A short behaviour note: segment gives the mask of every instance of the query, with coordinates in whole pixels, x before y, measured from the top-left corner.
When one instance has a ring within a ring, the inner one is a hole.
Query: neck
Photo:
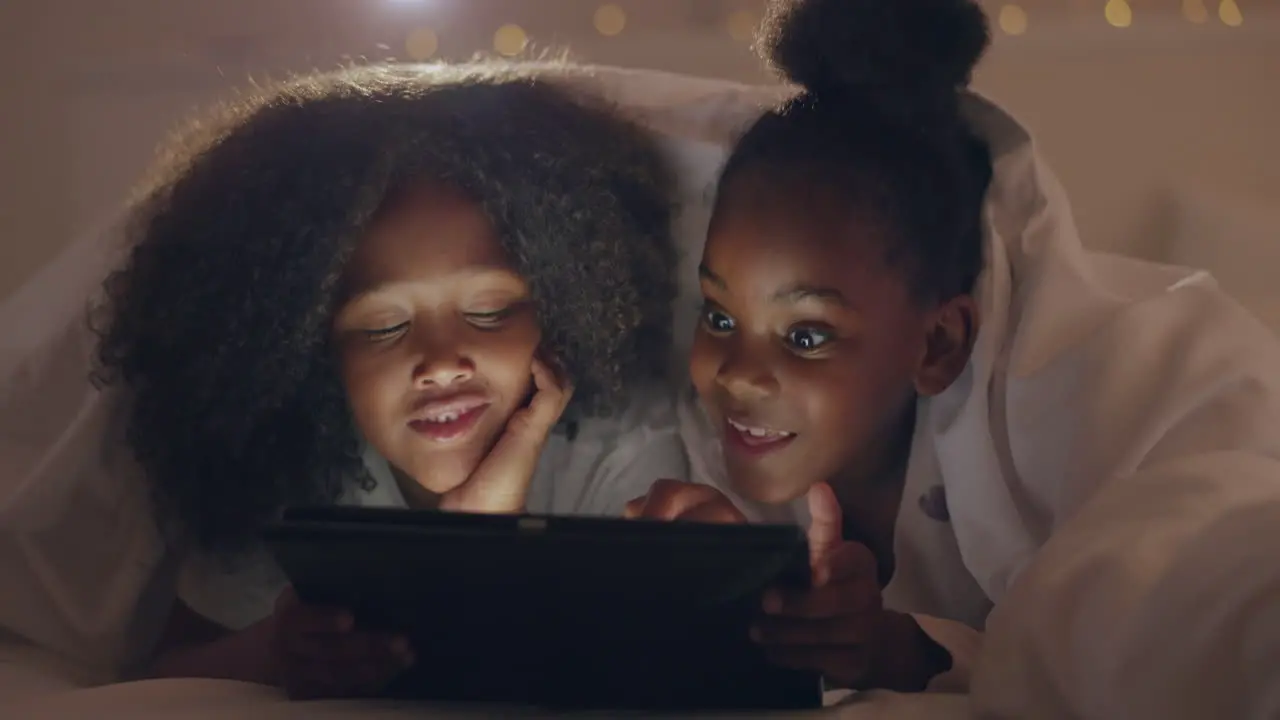
[[[828,481],[842,504],[847,500],[856,506],[858,498],[879,495],[887,491],[900,491],[906,472],[915,431],[916,419],[916,405],[913,401],[893,423],[887,426],[868,446],[881,449],[872,456],[846,466]]]
[[[901,501],[915,428],[916,413],[914,401],[900,420],[891,425],[873,446],[885,449],[869,462],[847,467],[829,481],[842,510],[845,539],[865,544],[876,555],[879,565],[882,587],[893,574],[893,537]]]

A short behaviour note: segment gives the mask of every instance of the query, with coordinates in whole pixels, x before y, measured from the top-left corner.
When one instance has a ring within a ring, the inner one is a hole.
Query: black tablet
[[[808,582],[808,550],[803,530],[792,526],[675,523],[604,518],[458,514],[386,509],[328,507],[290,510],[267,534],[268,544],[304,602],[350,608],[363,628],[406,634],[413,642],[418,663],[389,690],[389,695],[448,701],[481,701],[563,708],[674,710],[811,708],[822,704],[818,675],[780,669],[769,664],[747,635],[765,588],[774,584],[794,585]]]

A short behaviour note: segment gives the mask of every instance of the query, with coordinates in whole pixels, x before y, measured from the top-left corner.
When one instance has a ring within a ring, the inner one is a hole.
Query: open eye
[[[735,324],[732,318],[722,310],[709,304],[704,307],[702,319],[703,324],[709,332],[716,334],[722,334],[730,332],[734,329]]]
[[[361,331],[367,339],[374,341],[388,340],[398,336],[408,329],[409,322],[403,322],[395,325],[381,328],[365,329]]]
[[[800,326],[789,330],[786,337],[786,342],[792,349],[802,353],[814,351],[824,345],[831,340],[831,333],[817,328]]]

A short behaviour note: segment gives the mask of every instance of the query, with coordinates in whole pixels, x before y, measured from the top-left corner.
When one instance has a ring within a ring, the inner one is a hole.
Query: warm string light
[[[1023,8],[1015,4],[1005,4],[1000,10],[998,17],[998,25],[1004,33],[1014,36],[1023,35],[1028,29],[1028,15]]]
[[[615,4],[606,4],[599,7],[595,12],[593,19],[593,23],[597,32],[607,37],[616,36],[623,32],[626,26],[627,19],[625,11],[619,6]]]
[[[1127,28],[1132,24],[1133,16],[1131,8],[1126,0],[1108,0],[1104,9],[1104,14],[1108,23],[1117,28]]]
[[[1196,24],[1203,24],[1207,22],[1209,18],[1209,12],[1203,0],[1182,0],[1182,13],[1187,20]]]
[[[506,24],[497,29],[493,38],[493,48],[500,54],[509,57],[519,55],[527,47],[528,39],[526,32],[519,25],[511,24]]]
[[[1224,24],[1230,27],[1237,27],[1243,24],[1243,16],[1240,7],[1235,0],[1222,0],[1219,5],[1218,14],[1220,21]]]
[[[759,20],[754,12],[746,10],[740,10],[732,13],[727,20],[727,29],[731,37],[738,42],[750,42],[754,36]]]
[[[1217,2],[1217,15],[1220,22],[1229,27],[1240,27],[1243,23],[1243,14],[1237,0],[1181,0],[1181,13],[1188,22],[1201,25],[1206,24],[1212,15],[1206,2]],[[404,48],[409,58],[416,61],[426,61],[439,53],[439,37],[431,27],[420,27],[412,30],[405,39]],[[620,35],[626,29],[628,18],[625,9],[617,3],[606,3],[596,9],[593,16],[593,25],[599,34],[608,37]],[[524,29],[515,24],[504,24],[493,35],[493,50],[505,56],[517,56],[527,48],[529,39]],[[996,17],[997,25],[1004,34],[1012,36],[1024,35],[1029,29],[1029,15],[1021,5],[1011,2],[1002,5]],[[740,42],[749,42],[754,36],[759,19],[756,13],[748,10],[737,10],[726,17],[726,29],[733,39]],[[1130,0],[1105,0],[1104,17],[1111,26],[1118,28],[1131,27],[1134,18]]]
[[[405,50],[410,59],[416,61],[426,61],[435,55],[438,49],[438,37],[432,29],[427,27],[419,27],[410,32],[405,41]]]

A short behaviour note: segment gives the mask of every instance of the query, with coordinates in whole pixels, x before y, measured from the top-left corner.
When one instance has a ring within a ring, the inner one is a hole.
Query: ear
[[[963,372],[969,360],[978,328],[978,310],[974,298],[968,294],[962,294],[943,302],[930,314],[927,325],[924,352],[915,377],[915,388],[921,396],[935,396],[946,390]]]

